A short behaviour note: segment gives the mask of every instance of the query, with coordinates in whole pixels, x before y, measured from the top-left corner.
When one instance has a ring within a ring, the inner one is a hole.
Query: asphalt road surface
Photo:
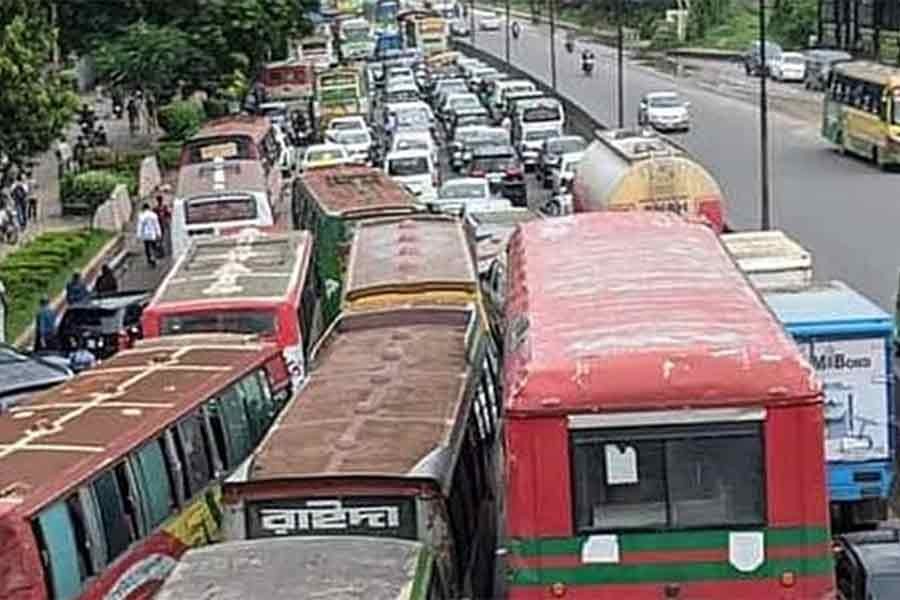
[[[770,112],[770,168],[773,227],[783,229],[813,253],[816,279],[842,279],[893,313],[900,259],[897,230],[900,225],[900,173],[884,173],[868,162],[841,156],[820,139],[817,128],[796,119]],[[761,208],[759,121],[757,107],[740,99],[725,97],[683,80],[676,80],[626,61],[625,78],[625,126],[634,125],[638,100],[645,92],[677,89],[692,103],[693,131],[676,137],[716,176],[726,194],[729,226],[741,231],[759,228]],[[565,53],[562,33],[556,34],[558,92],[576,101],[607,126],[616,124],[616,64],[613,50],[603,46],[593,46],[598,62],[592,79],[581,75],[579,50],[589,44],[579,40],[574,55]],[[521,38],[511,41],[511,63],[543,81],[550,81],[549,28],[522,22]],[[475,32],[475,45],[503,58],[505,51],[505,30],[498,32]]]

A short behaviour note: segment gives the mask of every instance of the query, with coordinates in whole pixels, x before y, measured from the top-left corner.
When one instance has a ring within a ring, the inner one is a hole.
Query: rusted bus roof
[[[600,213],[523,223],[510,241],[506,321],[509,325],[505,364],[505,403],[508,415],[701,407],[729,407],[817,400],[820,390],[813,371],[710,229],[666,213]]]
[[[208,162],[196,163],[182,166],[179,170],[176,191],[176,198],[190,198],[207,194],[225,196],[243,193],[256,192],[265,193],[267,189],[267,178],[262,162],[258,160],[226,160],[220,163],[216,162]]]
[[[214,393],[277,354],[277,349],[248,336],[219,334],[209,335],[176,336],[139,342],[134,349],[124,351],[59,386],[33,396],[0,417],[0,504],[13,503],[26,515],[92,476],[104,465],[116,460]]]
[[[471,408],[466,391],[473,378],[470,365],[481,361],[480,336],[473,311],[460,309],[404,309],[392,311],[342,316],[315,350],[313,371],[305,387],[284,411],[256,453],[246,479],[251,482],[343,476],[423,477],[447,485],[450,462]],[[229,493],[239,492],[239,483],[229,487]]]
[[[175,303],[182,305],[194,302],[214,302],[219,305],[249,300],[285,300],[298,293],[310,261],[312,242],[311,236],[306,232],[297,231],[283,234],[241,234],[197,240],[169,273],[157,291],[148,310]]]
[[[349,217],[375,216],[382,214],[412,213],[418,210],[414,197],[399,184],[381,171],[370,167],[353,165],[340,165],[332,167],[313,169],[301,175],[299,183],[310,192],[322,211],[330,215]]]
[[[204,139],[231,136],[245,136],[251,138],[258,145],[272,127],[268,118],[262,116],[248,115],[231,115],[208,121],[200,129],[189,141],[194,141]]]
[[[345,291],[345,302],[351,305],[365,299],[381,295],[401,295],[412,298],[416,295],[443,293],[458,293],[463,304],[474,300],[478,289],[478,280],[467,239],[461,223],[452,217],[429,215],[412,216],[361,221],[356,229],[348,263]]]

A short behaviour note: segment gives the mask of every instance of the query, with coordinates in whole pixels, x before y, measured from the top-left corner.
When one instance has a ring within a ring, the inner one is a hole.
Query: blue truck
[[[894,475],[895,434],[892,425],[894,416],[892,342],[895,324],[892,316],[843,282],[832,281],[799,288],[764,292],[765,300],[808,358],[824,384],[825,400],[826,454],[831,507],[834,522],[849,526],[862,525],[885,519]]]

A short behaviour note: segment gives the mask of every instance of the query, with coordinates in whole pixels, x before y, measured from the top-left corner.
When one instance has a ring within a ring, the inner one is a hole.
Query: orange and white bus
[[[254,334],[273,339],[281,349],[295,386],[305,377],[308,351],[318,338],[323,328],[321,301],[315,273],[311,267],[312,239],[310,233],[301,231],[281,234],[256,234],[249,231],[242,234],[198,241],[176,264],[164,280],[142,315],[143,334],[146,338],[198,333],[227,333]]]
[[[243,462],[266,433],[291,392],[285,361],[276,347],[249,336],[217,335],[145,340],[58,387],[42,392],[0,416],[0,600],[135,600],[149,597],[162,583],[186,549],[213,542],[221,536],[221,480]]]

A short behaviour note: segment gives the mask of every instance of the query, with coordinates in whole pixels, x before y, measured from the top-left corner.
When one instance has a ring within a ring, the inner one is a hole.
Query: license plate
[[[501,174],[488,174],[487,178],[489,182],[494,183],[498,183],[502,181],[503,175]]]

